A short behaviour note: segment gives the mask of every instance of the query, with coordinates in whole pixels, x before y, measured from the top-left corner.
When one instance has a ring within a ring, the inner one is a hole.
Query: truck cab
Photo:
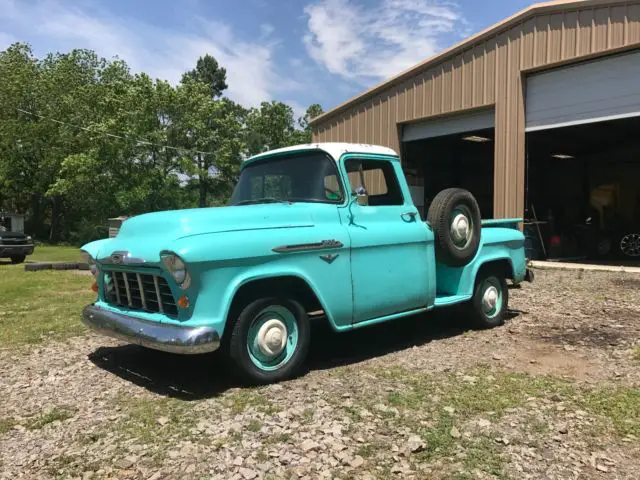
[[[532,277],[525,267],[524,240],[517,219],[481,221],[477,204],[469,191],[447,188],[432,201],[427,221],[422,220],[412,198],[397,154],[389,148],[354,144],[328,143],[289,147],[260,154],[244,161],[238,183],[227,207],[157,212],[126,219],[116,237],[86,244],[82,249],[94,272],[98,299],[83,311],[83,322],[98,332],[160,350],[183,354],[211,352],[221,347],[241,375],[260,384],[294,376],[304,362],[310,341],[310,321],[327,321],[335,331],[342,332],[454,304],[467,304],[470,320],[482,328],[502,325],[508,302],[507,279],[516,284]]]

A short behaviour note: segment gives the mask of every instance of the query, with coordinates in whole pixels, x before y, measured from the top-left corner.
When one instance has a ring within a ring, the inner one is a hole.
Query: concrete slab
[[[529,266],[533,268],[542,269],[571,270],[593,271],[616,272],[640,274],[640,267],[621,266],[611,265],[601,265],[591,264],[571,263],[559,262],[539,261],[535,260],[529,262]]]

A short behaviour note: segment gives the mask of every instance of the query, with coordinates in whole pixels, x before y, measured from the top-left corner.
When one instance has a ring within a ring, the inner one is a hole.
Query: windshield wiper
[[[294,203],[288,200],[279,199],[272,197],[263,197],[265,198],[251,199],[243,200],[238,202],[234,204],[234,206],[254,204],[267,203],[282,203],[289,204]]]

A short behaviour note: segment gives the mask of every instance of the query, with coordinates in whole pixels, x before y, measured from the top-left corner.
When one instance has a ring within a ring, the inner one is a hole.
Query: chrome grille
[[[106,302],[134,309],[160,313],[170,316],[177,316],[177,309],[175,300],[167,281],[161,276],[146,273],[115,271],[106,271],[104,281],[104,294]]]
[[[0,240],[0,244],[7,246],[25,245],[29,244],[29,243],[25,237],[19,238],[21,237],[1,237]]]

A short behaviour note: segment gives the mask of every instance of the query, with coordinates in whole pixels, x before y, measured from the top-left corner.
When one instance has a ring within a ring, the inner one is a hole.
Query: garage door
[[[495,124],[495,119],[494,110],[483,110],[477,112],[440,118],[435,120],[404,125],[402,135],[402,140],[406,142],[448,135],[457,133],[468,132],[489,128],[493,128]]]
[[[528,76],[526,87],[526,131],[533,131],[635,116],[640,116],[640,51],[583,63]]]

